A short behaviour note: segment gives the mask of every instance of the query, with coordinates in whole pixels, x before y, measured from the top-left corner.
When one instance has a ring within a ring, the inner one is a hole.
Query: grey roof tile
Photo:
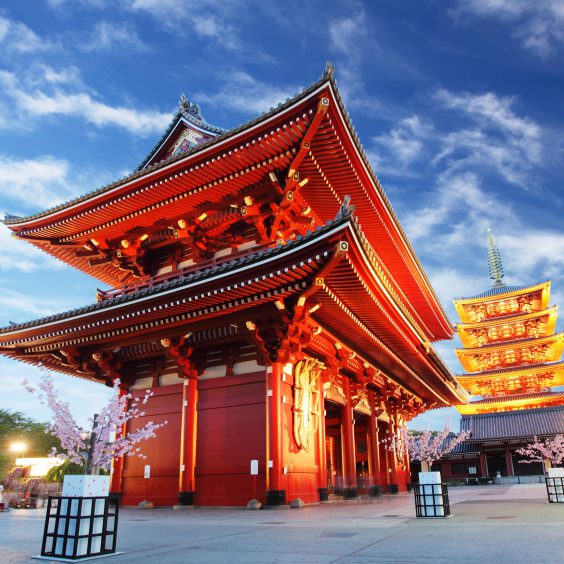
[[[500,413],[493,413],[462,416],[461,423],[461,430],[472,432],[471,438],[467,442],[482,441],[495,439],[528,438],[564,433],[564,406],[520,410]]]

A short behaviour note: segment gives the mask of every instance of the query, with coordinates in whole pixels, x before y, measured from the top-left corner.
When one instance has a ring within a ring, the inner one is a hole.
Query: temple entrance
[[[340,418],[341,410],[341,406],[336,403],[325,399],[325,425],[326,447],[327,473],[327,486],[329,494],[338,495],[343,495],[342,447],[341,440],[341,423]]]
[[[488,477],[496,477],[498,472],[499,472],[501,476],[508,476],[507,463],[506,457],[505,455],[505,451],[490,451],[492,452],[485,451],[488,473]]]
[[[513,462],[514,474],[518,476],[543,475],[545,473],[543,465],[541,462],[536,462],[526,463],[521,461],[525,458],[514,451],[511,453]]]

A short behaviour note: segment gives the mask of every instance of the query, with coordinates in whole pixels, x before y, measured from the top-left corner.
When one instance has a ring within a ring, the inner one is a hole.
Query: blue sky
[[[24,216],[97,188],[132,171],[148,153],[168,123],[182,93],[200,105],[207,121],[228,129],[249,120],[318,79],[328,59],[335,65],[337,81],[363,145],[451,320],[456,321],[451,299],[481,292],[489,286],[485,249],[487,226],[493,228],[504,262],[507,284],[527,284],[553,279],[552,303],[564,303],[563,161],[564,87],[562,60],[564,41],[564,0],[419,0],[277,2],[241,0],[35,0],[7,1],[0,8],[0,211]],[[22,242],[11,240],[7,229],[0,227],[0,326],[23,321],[92,302],[98,282],[68,268]],[[36,380],[37,370],[0,357],[1,382],[0,405],[46,419],[47,413],[22,389],[21,379]],[[84,419],[105,400],[108,389],[58,375],[59,388]],[[448,415],[457,427],[457,411],[450,409],[423,415],[414,426],[441,426]],[[454,372],[462,371],[454,353],[455,341],[439,344],[439,352]]]

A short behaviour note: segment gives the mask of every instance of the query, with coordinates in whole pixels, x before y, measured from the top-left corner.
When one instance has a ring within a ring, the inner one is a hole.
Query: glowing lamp
[[[25,443],[21,442],[14,442],[9,447],[12,452],[17,453],[22,453],[27,449],[27,445]]]

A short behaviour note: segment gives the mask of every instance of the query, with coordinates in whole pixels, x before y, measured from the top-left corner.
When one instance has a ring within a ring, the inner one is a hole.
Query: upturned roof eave
[[[559,361],[526,365],[522,365],[515,367],[500,369],[495,369],[488,371],[475,372],[462,374],[457,374],[456,378],[470,381],[481,378],[502,376],[506,374],[511,375],[517,374],[521,372],[529,373],[538,371],[555,369],[556,370],[564,368],[564,361]]]
[[[215,145],[219,145],[249,131],[301,102],[307,97],[333,80],[324,75],[319,81],[304,89],[293,98],[278,106],[245,123],[203,143],[179,155],[172,156],[167,159],[151,165],[145,168],[140,168],[128,176],[71,200],[29,216],[17,218],[11,215],[2,222],[10,228],[40,220],[63,211],[71,210],[78,205],[98,198],[120,188],[126,188],[131,183],[177,163],[190,159],[204,152]]]
[[[465,322],[457,323],[454,327],[458,330],[467,330],[490,327],[498,325],[502,325],[519,321],[538,318],[538,317],[549,316],[556,313],[559,307],[555,305],[548,308],[545,308],[534,312],[526,313],[520,313],[497,317],[477,322]]]
[[[479,294],[474,297],[462,297],[453,299],[454,306],[478,303],[484,303],[498,301],[508,297],[523,295],[541,290],[550,287],[552,281],[548,280],[531,286],[513,287],[515,289],[510,290],[505,293],[501,292],[491,296]]]
[[[41,213],[26,218],[5,220],[5,224],[14,231],[34,223],[40,223],[50,216],[57,216],[64,212],[68,212],[89,202],[93,202],[100,198],[106,198],[110,192],[116,191],[116,196],[123,190],[128,190],[132,183],[137,183],[143,178],[201,154],[213,147],[218,147],[225,142],[229,142],[240,134],[247,133],[252,129],[298,105],[310,96],[326,87],[330,89],[333,97],[337,102],[338,111],[347,133],[370,182],[373,186],[375,195],[383,203],[383,207],[389,216],[389,224],[395,234],[396,245],[400,243],[398,250],[405,264],[405,268],[413,279],[411,300],[418,293],[428,303],[426,316],[435,316],[435,328],[429,336],[430,341],[451,338],[454,333],[454,328],[431,285],[414,250],[407,238],[387,197],[370,165],[346,111],[331,72],[295,97],[277,108],[238,128],[229,131],[179,156],[148,167],[125,178],[91,193]],[[420,288],[413,294],[415,287]],[[400,250],[402,246],[406,252]]]
[[[279,245],[262,250],[256,254],[252,252],[236,260],[234,265],[228,257],[220,264],[201,271],[197,270],[185,277],[181,274],[169,284],[166,280],[157,285],[145,287],[142,283],[139,290],[124,295],[120,295],[84,307],[24,323],[6,327],[0,328],[0,339],[5,335],[17,332],[40,327],[50,323],[62,321],[84,314],[103,310],[119,304],[123,305],[168,289],[171,284],[186,284],[194,280],[204,280],[218,271],[230,272],[244,265],[254,264],[263,258],[285,254],[301,248],[303,244],[316,242],[322,239],[327,233],[339,231],[346,228],[348,222],[348,218],[338,222],[333,222],[320,227],[308,235],[296,239],[283,246]]]

